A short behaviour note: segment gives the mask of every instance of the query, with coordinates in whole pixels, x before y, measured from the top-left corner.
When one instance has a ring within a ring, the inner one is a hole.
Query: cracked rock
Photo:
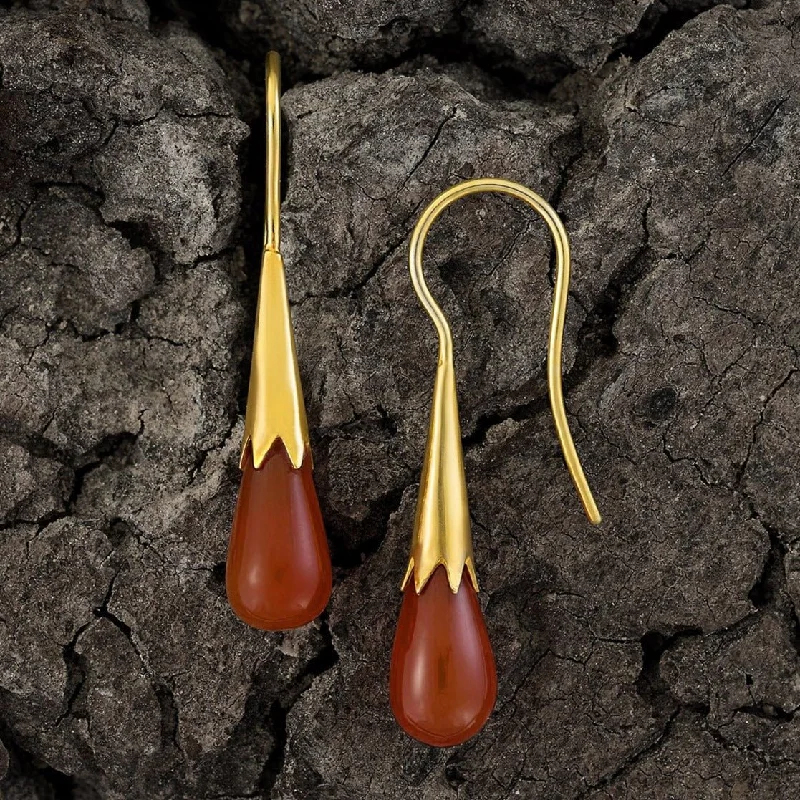
[[[328,75],[343,69],[365,69],[377,71],[422,53],[432,53],[444,61],[479,63],[490,71],[526,77],[538,85],[547,85],[576,70],[596,71],[613,56],[633,42],[641,49],[651,36],[658,36],[673,18],[681,21],[715,4],[714,0],[627,0],[610,5],[602,0],[479,2],[472,0],[430,0],[387,3],[376,0],[315,0],[299,3],[288,0],[224,0],[220,16],[194,7],[181,0],[172,0],[171,7],[199,17],[208,25],[224,24],[222,38],[235,50],[257,61],[265,49],[279,49],[285,56],[289,75],[302,77]],[[731,0],[731,6],[745,6],[745,0]]]
[[[437,37],[457,29],[458,0],[406,0],[390,3],[373,0],[358,3],[351,0],[317,0],[301,3],[284,0],[269,3],[264,0],[227,0],[222,5],[223,17],[231,36],[238,45],[256,53],[270,48],[279,49],[287,56],[289,70],[305,73],[327,74],[336,69],[358,67],[372,67],[409,54],[410,50],[425,39]]]
[[[11,251],[3,263],[3,271],[11,283],[12,290],[4,301],[33,311],[44,319],[66,319],[81,336],[89,336],[110,330],[129,319],[131,304],[153,288],[154,270],[149,254],[143,248],[132,248],[128,240],[118,231],[108,227],[81,194],[61,187],[54,187],[45,191],[28,207],[20,224],[19,247]],[[52,293],[51,286],[60,286],[60,292]]]
[[[708,707],[708,722],[718,728],[725,728],[742,715],[788,722],[800,704],[800,673],[798,669],[798,655],[782,620],[773,613],[766,613],[741,631],[712,637],[684,640],[662,659],[661,675],[682,703]]]
[[[29,449],[8,441],[0,452],[0,496],[2,500],[2,515],[4,520],[24,520],[31,522],[45,516],[64,501],[67,490],[67,470],[57,459],[35,456]]]
[[[798,3],[627,2],[382,4],[225,2],[190,9],[183,2],[33,1],[0,7],[0,548],[0,771],[3,796],[127,798],[460,798],[558,800],[793,797],[798,779],[798,419],[797,232],[800,72],[795,52]],[[525,207],[497,196],[465,199],[436,222],[426,245],[425,273],[452,324],[481,600],[496,653],[500,683],[497,709],[479,737],[444,752],[411,742],[392,720],[385,686],[427,429],[436,354],[435,334],[413,292],[407,269],[407,239],[423,207],[448,185],[486,174],[518,179],[555,204],[570,232],[574,268],[563,362],[569,422],[605,523],[590,530],[564,466],[549,414],[545,364],[554,265],[545,226]],[[268,44],[287,56],[282,239],[320,496],[337,573],[331,606],[322,619],[296,632],[267,634],[242,626],[227,606],[224,584],[259,266],[263,149],[261,59]],[[532,89],[565,77],[550,95]]]
[[[680,22],[717,3],[712,0],[627,0],[613,3],[613,13],[609,13],[610,6],[601,0],[546,0],[518,0],[514,2],[466,3],[463,12],[478,48],[498,65],[518,70],[540,83],[552,82],[576,70],[595,72],[621,52],[634,49],[638,52],[646,49],[649,41],[663,36],[671,22]],[[747,5],[745,0],[732,0],[730,5],[740,7]]]
[[[797,765],[787,764],[778,769],[766,767],[757,755],[728,745],[697,725],[697,718],[690,714],[680,715],[670,730],[667,738],[632,762],[624,766],[610,784],[584,796],[593,800],[619,800],[628,797],[656,800],[669,796],[705,799],[722,796],[759,800],[777,797],[791,796],[798,774]]]
[[[482,46],[495,55],[500,63],[520,65],[541,79],[552,79],[576,67],[591,70],[599,68],[617,46],[637,29],[646,13],[655,4],[650,0],[628,0],[614,4],[614,13],[609,15],[607,4],[594,0],[579,0],[571,2],[523,0],[511,3],[467,3],[465,13]]]
[[[105,222],[144,226],[160,249],[182,264],[191,264],[200,258],[218,254],[229,243],[237,215],[240,196],[237,172],[236,145],[244,135],[243,123],[224,117],[175,117],[162,113],[159,117],[135,126],[124,125],[117,128],[95,163],[98,176],[104,188],[104,201],[100,209]]]

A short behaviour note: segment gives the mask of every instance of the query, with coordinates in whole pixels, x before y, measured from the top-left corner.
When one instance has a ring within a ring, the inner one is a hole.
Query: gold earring
[[[312,463],[308,430],[286,288],[283,260],[279,252],[280,168],[280,61],[277,53],[270,52],[266,64],[267,178],[264,242],[245,426],[240,465],[243,472],[227,559],[226,584],[229,603],[238,616],[253,627],[269,630],[295,628],[312,621],[325,607],[331,594],[332,570],[326,537],[312,474]]]
[[[447,319],[427,288],[422,269],[423,244],[431,225],[450,204],[465,196],[485,192],[500,192],[525,202],[541,215],[551,231],[556,250],[556,276],[550,328],[547,367],[551,408],[564,457],[589,520],[596,525],[602,520],[587,482],[570,433],[563,404],[562,383],[562,342],[570,272],[569,244],[563,224],[551,206],[537,194],[522,185],[502,179],[477,179],[460,183],[441,194],[422,212],[410,241],[409,264],[414,288],[439,335],[439,354],[425,460],[423,466],[409,564],[401,587],[404,593],[392,654],[390,676],[391,709],[402,728],[411,736],[431,746],[450,746],[466,741],[483,727],[495,704],[497,685],[494,657],[476,595],[478,588],[474,562],[458,412],[452,338]]]

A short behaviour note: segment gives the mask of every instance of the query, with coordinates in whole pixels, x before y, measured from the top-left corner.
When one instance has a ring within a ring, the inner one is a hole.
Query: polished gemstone
[[[405,588],[391,660],[390,681],[390,703],[399,725],[411,736],[429,745],[444,747],[462,743],[479,731],[488,719],[496,701],[497,683],[494,658],[476,593],[465,570],[457,594],[450,590],[445,569],[439,566],[419,595],[415,592],[413,575]]]
[[[268,630],[279,630],[299,627],[313,620],[325,607],[331,594],[332,568],[323,523],[312,475],[311,460],[307,452],[301,467],[294,469],[283,445],[279,440],[270,450],[260,468],[254,468],[251,450],[247,449],[227,559],[226,584],[230,605],[240,618],[253,627]]]

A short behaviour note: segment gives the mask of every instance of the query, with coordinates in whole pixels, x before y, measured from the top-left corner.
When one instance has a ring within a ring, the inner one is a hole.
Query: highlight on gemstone
[[[458,591],[454,594],[450,589],[445,568],[439,565],[418,596],[414,588],[413,575],[408,581],[405,589],[391,658],[390,679],[390,701],[392,710],[399,724],[410,736],[432,746],[445,747],[460,744],[472,737],[482,728],[494,707],[497,694],[497,683],[495,662],[476,592],[465,569]]]
[[[226,572],[226,586],[229,603],[236,614],[249,625],[263,630],[281,630],[299,627],[311,621],[323,611],[330,597],[332,584],[332,569],[325,531],[313,479],[310,454],[306,452],[301,466],[294,469],[283,444],[279,439],[269,451],[260,468],[255,468],[249,443],[244,456],[242,477],[228,553]]]

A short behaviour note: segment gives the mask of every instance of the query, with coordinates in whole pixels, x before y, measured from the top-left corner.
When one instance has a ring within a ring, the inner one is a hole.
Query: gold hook
[[[459,426],[451,331],[443,312],[430,293],[424,278],[422,263],[424,241],[432,225],[445,209],[454,202],[469,195],[486,192],[499,192],[523,201],[540,214],[551,232],[556,250],[556,277],[550,327],[547,366],[550,403],[557,433],[567,465],[588,518],[594,524],[600,524],[601,518],[575,448],[564,409],[562,383],[562,343],[570,275],[569,241],[562,222],[551,206],[537,194],[524,186],[507,180],[490,178],[465,181],[443,192],[423,212],[415,227],[410,241],[409,264],[412,281],[420,301],[436,327],[439,337],[439,355],[425,464],[423,468],[411,556],[403,586],[414,571],[416,592],[420,591],[438,564],[445,564],[452,592],[457,592],[465,565],[477,590],[474,567]]]
[[[266,57],[266,120],[267,134],[266,199],[264,241],[244,434],[240,462],[244,466],[247,446],[251,444],[254,467],[259,468],[276,440],[281,439],[294,468],[299,468],[310,449],[307,421],[301,385],[285,279],[284,263],[279,251],[280,177],[280,59],[277,53],[271,51]]]
[[[265,83],[267,152],[265,220],[264,239],[264,249],[277,252],[280,248],[280,232],[279,227],[280,201],[281,132],[280,109],[280,94],[281,90],[280,69],[280,58],[277,52],[272,51],[267,54],[266,62]]]

